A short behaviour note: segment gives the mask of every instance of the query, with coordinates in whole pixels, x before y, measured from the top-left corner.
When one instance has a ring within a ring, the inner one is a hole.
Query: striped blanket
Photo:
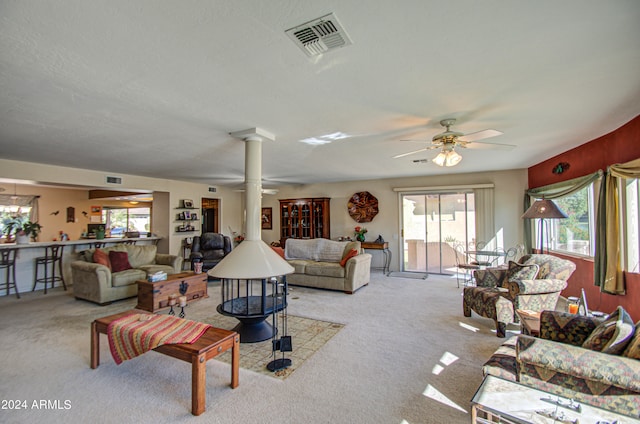
[[[113,321],[107,328],[107,336],[111,352],[115,362],[119,365],[125,360],[131,359],[164,344],[194,343],[211,325],[166,315],[132,314]]]

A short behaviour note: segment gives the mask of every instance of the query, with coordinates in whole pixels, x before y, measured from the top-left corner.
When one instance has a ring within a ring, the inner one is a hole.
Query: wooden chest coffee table
[[[208,297],[207,290],[207,273],[196,274],[190,271],[175,274],[169,275],[167,280],[155,282],[150,282],[143,280],[135,281],[138,285],[138,304],[136,308],[151,312],[168,307],[168,298],[170,294],[176,294],[180,295],[180,286],[186,284],[186,292],[187,302],[197,300]]]

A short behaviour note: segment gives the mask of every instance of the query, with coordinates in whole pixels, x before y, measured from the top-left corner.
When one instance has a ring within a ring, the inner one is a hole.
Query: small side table
[[[518,309],[515,311],[519,318],[521,323],[521,332],[526,335],[534,336],[535,337],[539,337],[540,331],[540,320],[541,312],[534,311],[521,309]]]
[[[184,238],[182,247],[183,263],[183,270],[192,270],[191,265],[190,256],[192,247],[192,243],[190,243],[185,239]]]
[[[388,242],[379,243],[371,242],[361,242],[361,247],[366,250],[366,249],[375,250],[382,250],[384,257],[384,263],[383,267],[371,267],[374,268],[380,268],[383,270],[383,274],[387,276],[390,274],[390,268],[389,270],[392,254],[388,247]]]

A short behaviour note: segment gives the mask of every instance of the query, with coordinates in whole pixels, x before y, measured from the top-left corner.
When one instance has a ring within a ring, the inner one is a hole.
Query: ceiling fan
[[[446,131],[436,135],[432,139],[431,145],[425,148],[397,155],[392,158],[400,158],[421,152],[434,149],[441,149],[440,153],[431,161],[440,166],[454,166],[462,160],[462,156],[455,150],[456,147],[467,148],[493,148],[510,149],[516,146],[503,144],[482,142],[477,141],[484,139],[501,135],[503,133],[499,131],[491,129],[465,134],[451,130],[450,127],[455,124],[456,119],[448,118],[440,121],[441,125],[446,128]]]

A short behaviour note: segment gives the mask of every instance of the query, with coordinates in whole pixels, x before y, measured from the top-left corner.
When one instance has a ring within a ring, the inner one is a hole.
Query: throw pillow
[[[622,355],[629,358],[640,359],[640,320],[636,325],[634,337],[630,341],[626,349]]]
[[[111,263],[109,257],[109,255],[104,251],[100,249],[96,249],[93,254],[93,262],[96,263],[106,266],[111,270]]]
[[[128,269],[132,269],[128,259],[128,252],[110,251],[109,253],[109,257],[111,264],[112,268],[112,272],[118,272],[123,271]]]
[[[351,249],[342,259],[339,264],[343,267],[347,266],[346,265],[346,263],[349,259],[358,255],[358,251],[355,249]]]
[[[508,265],[507,278],[508,281],[530,280],[535,279],[538,273],[539,269],[539,265],[535,264],[531,264],[525,265],[517,263],[518,262],[509,261]]]
[[[284,259],[285,259],[285,253],[283,248],[278,246],[271,246],[272,249],[280,256]]]
[[[582,346],[584,348],[605,353],[617,355],[623,352],[633,337],[635,330],[634,324],[630,316],[620,305],[607,319],[597,326],[584,342]]]

